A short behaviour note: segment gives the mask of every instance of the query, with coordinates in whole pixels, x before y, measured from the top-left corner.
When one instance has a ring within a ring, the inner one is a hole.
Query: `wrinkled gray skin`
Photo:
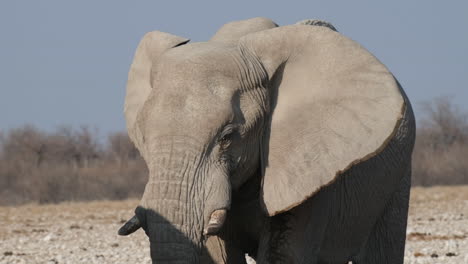
[[[319,191],[308,193],[306,199],[279,213],[268,212],[262,199],[262,179],[264,170],[269,127],[277,92],[269,93],[267,89],[274,89],[274,82],[280,82],[281,66],[272,73],[257,51],[239,46],[237,39],[249,33],[276,27],[269,19],[259,18],[241,22],[235,27],[227,27],[209,42],[174,45],[152,62],[151,80],[152,90],[148,94],[133,123],[127,114],[130,135],[145,159],[149,169],[149,181],[135,217],[118,232],[123,235],[130,234],[141,226],[150,238],[152,263],[245,263],[244,254],[248,253],[259,263],[352,263],[403,263],[411,171],[411,155],[415,134],[414,116],[409,102],[401,89],[404,107],[394,130],[382,147],[369,156],[337,174],[331,181],[322,184]],[[328,24],[306,21],[310,27],[322,27]]]

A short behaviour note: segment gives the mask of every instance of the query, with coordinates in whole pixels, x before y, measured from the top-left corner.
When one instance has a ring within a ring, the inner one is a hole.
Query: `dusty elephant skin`
[[[209,42],[189,43],[188,39],[157,31],[147,33],[140,42],[130,69],[125,102],[125,113],[129,135],[146,161],[149,171],[149,180],[134,217],[118,231],[120,235],[127,235],[142,227],[150,239],[152,263],[245,263],[244,253],[248,253],[261,263],[403,263],[411,172],[411,157],[415,134],[414,118],[410,103],[399,84],[386,67],[360,45],[339,33],[328,22],[307,20],[295,25],[279,27],[267,18],[255,18],[225,24]]]

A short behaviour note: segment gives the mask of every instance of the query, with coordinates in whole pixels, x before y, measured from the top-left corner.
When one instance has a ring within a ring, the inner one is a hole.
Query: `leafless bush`
[[[133,143],[129,139],[127,133],[117,132],[116,133],[112,133],[108,136],[109,152],[112,158],[116,160],[120,166],[127,166],[126,162],[129,160],[133,160],[138,158],[139,154],[138,150],[136,148]]]
[[[27,125],[1,134],[0,139],[0,204],[18,204],[28,202],[50,203],[71,200],[120,199],[140,196],[142,192],[147,179],[147,171],[146,166],[138,152],[125,133],[115,133],[108,136],[109,145],[100,143],[96,131],[86,127],[75,129],[67,127],[62,127],[51,133],[42,132],[32,126]]]
[[[430,102],[427,102],[422,105],[425,115],[419,123],[415,148],[413,156],[413,185],[421,185],[425,186],[434,185],[443,185],[468,184],[468,123],[467,114],[463,112],[451,102],[450,98],[446,97],[439,97]]]
[[[62,127],[51,133],[46,133],[29,125],[0,133],[0,204],[18,204],[28,202],[51,203],[69,200],[119,199],[140,196],[147,180],[147,167],[126,133],[119,132],[108,135],[106,144],[100,143],[96,131],[87,127],[76,129]],[[468,184],[468,120],[467,115],[454,106],[448,98],[444,97],[423,104],[424,116],[419,123],[415,150],[413,156],[413,185],[431,185]]]

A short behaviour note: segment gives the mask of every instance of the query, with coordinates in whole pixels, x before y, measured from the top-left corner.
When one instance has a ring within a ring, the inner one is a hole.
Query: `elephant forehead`
[[[195,94],[171,93],[169,94],[165,93],[160,96],[157,109],[163,113],[165,113],[178,119],[186,121],[191,120],[204,123],[203,121],[210,122],[214,122],[217,120],[224,120],[229,117],[232,108],[229,101],[224,97],[219,97],[208,93],[204,94],[200,93]]]
[[[171,98],[176,98],[183,99],[183,101],[190,100],[193,104],[199,102],[204,104],[206,100],[212,103],[217,101],[230,99],[236,91],[239,84],[236,78],[231,78],[217,72],[204,70],[197,66],[186,67],[186,71],[183,67],[179,67],[169,73],[162,72],[156,76],[152,82],[152,88],[160,97]]]
[[[176,91],[166,92],[160,93],[152,92],[149,99],[142,110],[140,122],[143,124],[145,133],[147,137],[159,137],[163,135],[195,135],[201,142],[208,142],[214,135],[217,132],[218,128],[233,118],[233,113],[230,101],[213,95],[200,96],[200,94],[181,93]]]
[[[197,82],[210,81],[221,78],[228,79],[236,79],[239,75],[239,70],[243,63],[236,48],[229,46],[205,42],[203,43],[197,43],[189,44],[171,49],[167,53],[163,54],[153,66],[153,75],[158,80],[168,79],[186,81],[193,81]]]
[[[226,119],[231,114],[233,97],[235,93],[235,89],[236,83],[231,79],[224,78],[215,72],[212,76],[206,76],[194,75],[183,78],[163,78],[155,83],[151,96],[153,101],[151,103],[158,112],[164,113],[172,117],[183,120],[189,118],[198,122],[205,120],[213,121]]]
[[[216,132],[218,128],[233,118],[233,100],[240,85],[238,75],[237,59],[224,48],[211,45],[206,44],[193,44],[188,47],[177,47],[170,51],[154,64],[152,70],[151,90],[150,95],[142,110],[143,121],[147,129],[151,129],[150,133],[154,135],[161,134],[171,135],[183,133],[191,133],[207,140]]]

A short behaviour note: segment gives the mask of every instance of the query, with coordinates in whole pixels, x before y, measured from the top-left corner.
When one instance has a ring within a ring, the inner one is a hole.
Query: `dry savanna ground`
[[[103,201],[83,203],[64,203],[56,205],[25,205],[18,207],[0,207],[0,263],[150,263],[148,242],[143,232],[140,231],[129,237],[118,237],[117,231],[121,224],[130,217],[138,200],[126,200],[124,201]],[[468,263],[468,186],[413,188],[412,192],[405,259],[405,263]]]

